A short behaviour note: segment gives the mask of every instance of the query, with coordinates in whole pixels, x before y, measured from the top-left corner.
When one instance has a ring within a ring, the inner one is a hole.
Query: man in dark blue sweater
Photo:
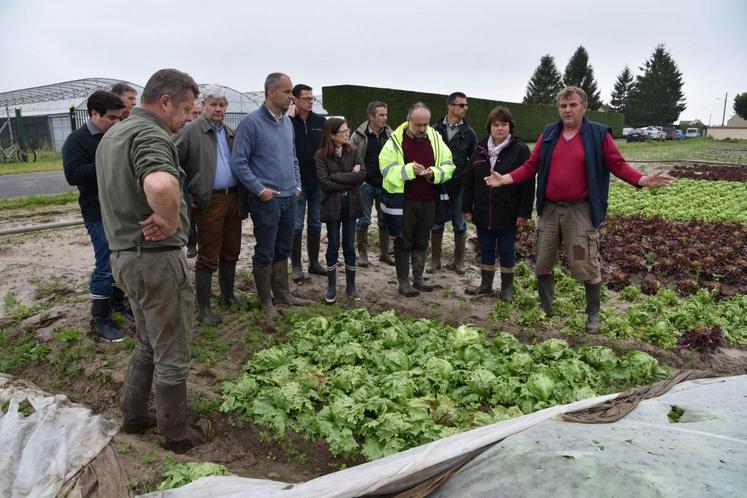
[[[114,124],[118,123],[126,106],[120,97],[111,92],[99,90],[90,95],[87,102],[89,120],[79,129],[70,134],[63,145],[62,152],[64,172],[68,184],[79,187],[79,203],[86,228],[92,241],[95,255],[95,268],[91,276],[90,289],[92,302],[91,311],[94,320],[96,335],[109,342],[120,342],[125,336],[113,325],[111,317],[113,308],[121,313],[125,311],[124,292],[114,285],[110,260],[110,250],[104,231],[98,194],[95,160],[96,149],[103,136]]]

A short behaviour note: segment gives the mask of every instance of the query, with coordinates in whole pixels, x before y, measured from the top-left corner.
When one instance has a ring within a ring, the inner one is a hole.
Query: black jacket
[[[362,216],[362,204],[360,200],[359,188],[366,178],[366,169],[361,155],[350,145],[344,150],[342,157],[333,159],[321,158],[316,158],[316,167],[321,191],[320,212],[320,220],[325,223],[339,221],[341,217],[341,202],[343,193],[346,192],[349,197],[349,217],[354,220]],[[360,172],[353,172],[353,167],[358,163],[361,167]]]
[[[478,228],[493,229],[508,229],[516,226],[516,217],[531,218],[535,188],[535,178],[521,184],[516,184],[490,189],[485,183],[484,178],[489,176],[491,169],[487,143],[487,138],[476,145],[471,162],[464,177],[462,211],[473,215],[473,222]],[[530,156],[528,146],[515,136],[499,154],[494,169],[501,174],[509,173],[523,164]]]
[[[440,121],[436,122],[432,127],[439,132],[451,151],[454,164],[456,168],[450,180],[446,183],[446,187],[450,194],[455,193],[462,187],[463,178],[468,167],[477,142],[477,138],[474,130],[467,124],[466,120],[459,126],[451,141],[448,140],[447,126],[444,122],[445,117],[442,117]]]
[[[311,111],[306,120],[301,119],[298,114],[290,119],[294,128],[296,153],[299,163],[299,167],[302,185],[317,185],[316,165],[315,154],[322,140],[322,129],[326,118]]]
[[[83,126],[69,135],[62,148],[63,167],[66,180],[70,185],[77,186],[79,191],[79,203],[84,221],[88,223],[102,221],[100,206],[98,196],[98,189],[95,165],[95,157],[97,148],[103,136],[103,132],[92,136],[85,124]]]

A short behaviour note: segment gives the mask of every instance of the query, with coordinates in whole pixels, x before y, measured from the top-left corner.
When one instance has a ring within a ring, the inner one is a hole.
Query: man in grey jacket
[[[244,217],[245,189],[238,182],[229,165],[231,149],[234,141],[234,130],[223,123],[228,103],[224,89],[217,85],[209,85],[202,92],[203,113],[183,129],[175,141],[181,166],[187,175],[190,195],[193,203],[192,216],[197,226],[198,246],[197,260],[195,264],[195,282],[199,322],[214,326],[222,322],[213,312],[210,305],[211,290],[213,273],[217,270],[219,286],[221,291],[220,303],[227,306],[234,305],[241,307],[242,303],[234,295],[235,271],[241,244],[241,221]]]
[[[281,304],[300,305],[311,304],[308,300],[297,298],[290,293],[288,282],[288,259],[290,255],[295,225],[296,199],[301,194],[301,183],[298,161],[295,151],[293,126],[286,112],[291,101],[292,82],[284,73],[271,73],[265,80],[265,101],[260,108],[243,118],[238,128],[230,163],[231,168],[237,178],[248,190],[247,200],[248,210],[252,218],[254,235],[256,240],[255,251],[252,257],[254,279],[261,306],[269,321],[277,320],[278,313],[273,304]]]

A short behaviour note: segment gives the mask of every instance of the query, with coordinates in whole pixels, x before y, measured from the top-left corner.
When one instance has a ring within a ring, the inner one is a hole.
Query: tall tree
[[[618,112],[627,113],[629,102],[630,93],[634,88],[634,77],[632,72],[627,64],[618,76],[611,94],[610,106],[614,112]]]
[[[737,94],[734,99],[734,103],[733,108],[737,115],[744,119],[747,119],[747,92],[743,93]]]
[[[555,105],[557,93],[562,89],[562,83],[561,76],[555,64],[554,58],[551,55],[547,54],[541,58],[540,63],[533,74],[527,85],[526,94],[523,101],[525,103],[549,105]]]
[[[565,69],[563,80],[564,86],[576,86],[581,88],[586,92],[588,99],[589,109],[596,110],[601,106],[602,102],[600,98],[600,93],[594,75],[593,69],[589,63],[589,58],[588,53],[583,46],[579,46],[570,59]]]
[[[678,69],[677,65],[663,44],[659,44],[651,56],[640,68],[642,74],[637,76],[635,86],[629,97],[628,115],[625,120],[630,123],[659,125],[673,123],[686,108],[686,104],[682,90],[683,83],[682,74]]]

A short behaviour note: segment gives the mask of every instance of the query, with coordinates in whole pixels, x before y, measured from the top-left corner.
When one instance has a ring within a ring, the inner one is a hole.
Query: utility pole
[[[722,125],[721,125],[723,128],[725,121],[725,115],[727,100],[728,96],[728,92],[725,93],[724,101],[724,105],[722,117]]]

